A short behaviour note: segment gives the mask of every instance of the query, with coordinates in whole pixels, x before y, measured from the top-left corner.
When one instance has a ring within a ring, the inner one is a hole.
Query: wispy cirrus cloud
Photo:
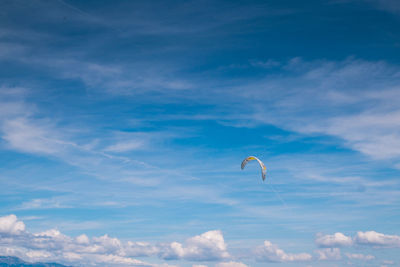
[[[50,54],[38,57],[20,50],[17,58],[22,64],[39,65],[63,79],[78,79],[96,93],[103,92],[116,96],[134,96],[144,100],[153,100],[152,94],[163,95],[155,102],[169,102],[195,101],[204,105],[216,105],[219,116],[202,114],[205,119],[212,118],[225,124],[247,127],[263,124],[272,124],[285,129],[307,135],[326,135],[340,138],[343,146],[377,159],[395,159],[399,157],[400,145],[397,130],[399,126],[399,105],[395,100],[398,96],[400,76],[399,68],[384,61],[369,61],[353,58],[337,61],[322,60],[308,61],[298,58],[293,58],[287,62],[267,60],[268,66],[281,73],[279,76],[265,70],[265,75],[255,79],[249,80],[238,78],[233,82],[227,82],[220,77],[217,71],[212,71],[213,83],[200,78],[205,74],[189,75],[184,71],[185,66],[180,64],[172,65],[165,60],[156,64],[137,61],[133,63],[123,62],[113,63],[92,61],[83,55],[77,54],[65,59]],[[251,63],[247,65],[253,69],[264,68],[262,64]],[[202,93],[205,87],[210,88],[207,94]],[[109,149],[121,149],[116,146]],[[221,99],[226,105],[221,106]]]
[[[74,143],[65,141],[58,137],[58,132],[51,130],[52,127],[47,125],[39,120],[33,121],[26,118],[20,118],[9,119],[4,122],[2,127],[3,131],[3,135],[2,137],[8,144],[12,148],[23,152],[54,155],[62,153],[67,148],[75,145]]]
[[[290,61],[284,67],[287,71],[287,77],[283,76],[275,77],[271,75],[253,85],[248,85],[241,89],[243,98],[253,102],[249,107],[254,109],[252,119],[264,123],[270,123],[297,132],[308,134],[321,134],[339,137],[344,141],[343,145],[372,157],[385,159],[399,157],[397,130],[399,126],[398,115],[400,107],[395,99],[398,94],[398,85],[400,69],[384,62],[371,62],[349,58],[343,61],[336,62],[330,61],[308,62],[295,58]],[[379,87],[379,94],[375,89]]]
[[[58,199],[52,198],[49,199],[33,199],[29,201],[24,202],[20,205],[21,206],[16,208],[16,210],[20,210],[49,209],[69,208],[72,207],[64,204],[61,204],[62,201]]]
[[[125,152],[134,150],[139,149],[144,146],[142,141],[135,140],[137,141],[135,141],[119,142],[115,144],[109,146],[105,148],[105,151],[112,152]]]
[[[304,134],[319,135],[328,135],[340,138],[346,147],[378,159],[393,159],[399,156],[399,137],[396,130],[399,126],[398,116],[399,106],[395,100],[398,95],[399,71],[397,66],[389,64],[384,61],[370,61],[353,58],[342,60],[321,60],[309,61],[298,58],[291,58],[288,62],[271,59],[250,59],[247,67],[255,69],[269,67],[274,71],[264,71],[256,78],[237,78],[231,82],[225,80],[217,70],[206,70],[207,74],[212,77],[211,81],[203,79],[205,72],[189,73],[184,62],[172,63],[164,58],[152,62],[137,56],[134,60],[100,61],[88,56],[88,51],[69,49],[66,57],[61,57],[50,49],[40,56],[32,52],[36,42],[31,42],[22,50],[16,51],[11,60],[32,66],[41,66],[45,72],[49,72],[62,79],[78,80],[95,93],[105,92],[111,95],[139,96],[143,99],[166,103],[173,101],[180,103],[185,100],[191,100],[206,105],[219,104],[217,108],[220,112],[220,121],[231,125],[246,126],[262,124],[270,124]],[[195,5],[178,5],[171,11],[177,16],[167,16],[162,20],[157,16],[146,17],[146,24],[139,17],[132,21],[132,17],[124,13],[117,18],[105,20],[114,22],[114,27],[130,28],[135,25],[133,33],[138,34],[146,28],[146,31],[156,35],[173,36],[190,32],[208,32],[217,29],[220,33],[222,26],[269,16],[280,16],[293,12],[260,4],[247,6],[231,5],[224,3],[203,3]],[[82,23],[89,28],[94,26],[107,29],[101,22],[102,18],[115,14],[98,10],[87,12],[84,7],[78,7],[61,1],[51,4],[56,12],[52,14],[46,14],[45,18],[34,16],[33,20],[59,20],[63,13],[74,23]],[[129,3],[121,10],[144,10],[147,15],[150,7],[142,3]],[[12,12],[25,12],[31,8],[42,8],[47,4],[38,0],[39,6],[29,5],[22,11],[11,5]],[[389,6],[394,9],[394,1],[375,1],[380,6]],[[222,14],[217,17],[209,16],[209,9],[203,9],[208,5],[212,6],[214,11]],[[177,17],[192,22],[184,25],[176,24]],[[13,39],[17,35],[8,30],[2,34]],[[149,46],[150,55],[161,48]],[[152,94],[162,95],[155,101]],[[202,12],[191,12],[194,6]],[[110,8],[118,10],[118,5]],[[209,88],[205,94],[203,88]],[[168,48],[168,41],[163,48]],[[278,70],[281,75],[274,75]],[[200,20],[207,23],[196,23]],[[226,103],[226,107],[220,103]]]

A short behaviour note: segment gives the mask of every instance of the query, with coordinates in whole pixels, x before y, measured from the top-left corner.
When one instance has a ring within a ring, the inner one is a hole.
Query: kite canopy
[[[250,156],[246,158],[242,161],[241,165],[241,169],[245,169],[244,168],[249,161],[253,161],[254,160],[258,161],[259,164],[261,168],[263,182],[265,180],[266,174],[266,167],[263,162],[256,157],[254,156]]]

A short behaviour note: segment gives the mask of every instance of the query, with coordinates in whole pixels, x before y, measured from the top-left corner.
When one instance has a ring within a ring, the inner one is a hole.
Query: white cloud
[[[76,241],[78,244],[82,244],[85,245],[89,244],[90,241],[88,237],[84,234],[81,235],[77,237],[76,236]]]
[[[184,257],[185,252],[181,244],[177,242],[173,242],[169,244],[165,244],[159,253],[161,258],[169,260],[180,259]]]
[[[355,236],[355,240],[358,244],[367,245],[377,246],[388,247],[400,247],[400,236],[396,235],[387,235],[373,231],[369,231],[365,232],[357,232],[357,235]]]
[[[257,248],[255,252],[256,254],[256,259],[259,261],[285,262],[288,261],[308,261],[312,259],[312,257],[310,254],[306,253],[293,254],[289,254],[285,252],[276,245],[272,244],[271,242],[266,240],[265,242],[264,240],[264,245]]]
[[[217,267],[247,267],[249,266],[241,262],[235,262],[231,261],[229,262],[224,262],[218,263],[214,266]]]
[[[19,221],[15,215],[7,215],[9,216],[0,217],[0,235],[4,234],[13,235],[19,234],[25,231],[25,224],[21,221]]]
[[[0,217],[0,253],[4,255],[17,256],[29,261],[57,261],[69,264],[78,264],[100,265],[104,264],[134,266],[163,266],[147,263],[136,259],[132,257],[158,257],[167,260],[212,261],[219,261],[214,267],[247,267],[245,263],[230,261],[231,257],[227,250],[227,246],[221,231],[217,230],[207,232],[187,239],[183,244],[176,242],[156,244],[145,242],[122,241],[117,238],[106,235],[90,238],[84,234],[74,237],[67,236],[56,229],[52,229],[35,233],[28,232],[25,228],[25,224],[14,215]],[[318,237],[316,243],[322,246],[341,246],[353,244],[387,247],[399,247],[399,236],[384,234],[370,231],[368,232],[360,232],[352,239],[340,233]],[[312,256],[307,253],[287,253],[274,244],[266,240],[263,245],[256,248],[254,255],[257,261],[283,262],[306,261],[312,260]],[[322,248],[315,251],[318,256],[318,260],[338,260],[342,259],[340,249],[336,247]],[[374,255],[350,253],[346,253],[346,258],[351,259],[368,261],[375,259]]]
[[[345,246],[362,245],[366,245],[378,247],[400,247],[400,236],[396,235],[388,235],[374,231],[368,231],[364,232],[360,231],[353,237],[350,237],[338,232],[332,235],[324,235],[318,234],[315,241],[316,244],[321,247],[328,247],[332,248]],[[348,254],[351,255],[359,255],[357,254]],[[330,250],[324,250],[329,251]]]
[[[318,259],[321,260],[340,260],[341,258],[341,253],[339,248],[326,248],[324,249],[316,250],[316,252],[318,255]]]
[[[366,260],[371,260],[375,259],[375,256],[371,255],[360,254],[356,254],[346,253],[347,258],[351,259]]]
[[[351,237],[346,236],[343,234],[339,232],[336,233],[332,235],[317,235],[317,237],[315,241],[318,246],[325,247],[335,247],[348,246],[352,245],[353,241]]]
[[[177,242],[158,244],[152,244],[144,242],[134,242],[130,241],[124,242],[116,238],[110,237],[106,235],[90,238],[84,234],[75,237],[71,237],[63,234],[57,229],[52,229],[36,233],[30,233],[26,231],[24,223],[18,219],[14,214],[8,216],[0,217],[0,252],[4,255],[17,256],[30,261],[44,260],[49,261],[58,261],[66,263],[74,263],[95,265],[97,264],[101,265],[105,263],[113,265],[156,266],[163,266],[146,263],[133,258],[137,256],[158,256],[163,259],[179,259],[201,261],[206,261],[221,260],[230,257],[226,249],[226,245],[221,231],[210,231],[187,239],[184,245]]]
[[[192,237],[186,241],[186,247],[179,243],[174,242],[163,247],[162,251],[160,253],[161,257],[167,259],[178,259],[183,258],[188,260],[203,261],[218,260],[228,258],[229,254],[221,231],[215,230],[217,231],[210,231],[197,236]]]
[[[138,257],[143,256],[147,256],[156,255],[160,252],[160,248],[157,246],[151,245],[150,243],[144,242],[136,242],[128,241],[125,245],[124,249],[127,256]]]

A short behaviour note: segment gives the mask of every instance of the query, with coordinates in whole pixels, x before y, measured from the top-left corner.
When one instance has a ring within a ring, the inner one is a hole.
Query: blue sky
[[[180,266],[185,267],[314,266],[395,266],[400,264],[400,181],[400,4],[394,0],[277,1],[16,1],[1,1],[0,27],[0,255],[14,255],[29,261],[55,261],[76,266]],[[240,162],[248,155],[258,156],[267,166],[267,179],[263,184],[258,166],[252,161],[242,172]]]

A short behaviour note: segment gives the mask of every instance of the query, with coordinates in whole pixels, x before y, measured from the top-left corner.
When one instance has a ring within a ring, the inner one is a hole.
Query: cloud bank
[[[62,234],[59,230],[53,229],[37,233],[31,233],[25,230],[25,224],[14,215],[0,217],[0,254],[20,257],[28,261],[56,261],[69,263],[90,264],[106,264],[144,266],[158,266],[160,265],[147,263],[132,257],[158,257],[165,260],[180,259],[194,261],[217,261],[226,259],[230,257],[221,231],[209,231],[197,236],[191,237],[183,244],[177,242],[167,243],[153,244],[142,242],[124,242],[118,239],[106,235],[90,238],[84,234],[80,235],[76,237],[72,237]]]
[[[395,248],[400,247],[400,236],[396,235],[388,235],[374,231],[368,231],[364,232],[360,231],[353,237],[347,236],[339,232],[332,235],[322,235],[320,234],[316,236],[315,242],[318,246],[323,247],[340,247],[345,246],[360,245],[378,247],[391,247]]]
[[[230,254],[222,232],[218,230],[209,231],[189,238],[184,242],[156,243],[132,241],[122,241],[117,238],[107,235],[88,237],[85,233],[75,237],[66,235],[55,229],[34,233],[27,231],[24,223],[13,214],[0,217],[0,255],[16,256],[28,261],[55,261],[70,264],[82,264],[99,265],[103,264],[125,266],[172,266],[155,264],[136,259],[138,257],[158,258],[163,261],[177,260],[207,262],[216,262],[215,267],[247,267],[245,263],[237,261],[238,258]],[[298,262],[322,260],[341,260],[342,256],[339,247],[362,246],[369,246],[387,248],[400,246],[400,237],[396,235],[387,235],[373,231],[359,232],[352,238],[339,232],[332,235],[317,235],[315,242],[321,249],[315,250],[315,256],[308,253],[288,253],[266,239],[264,243],[241,257],[262,262]],[[356,260],[371,261],[375,259],[375,255],[356,253],[346,253],[347,260]],[[196,264],[193,266],[207,266],[202,264]]]

